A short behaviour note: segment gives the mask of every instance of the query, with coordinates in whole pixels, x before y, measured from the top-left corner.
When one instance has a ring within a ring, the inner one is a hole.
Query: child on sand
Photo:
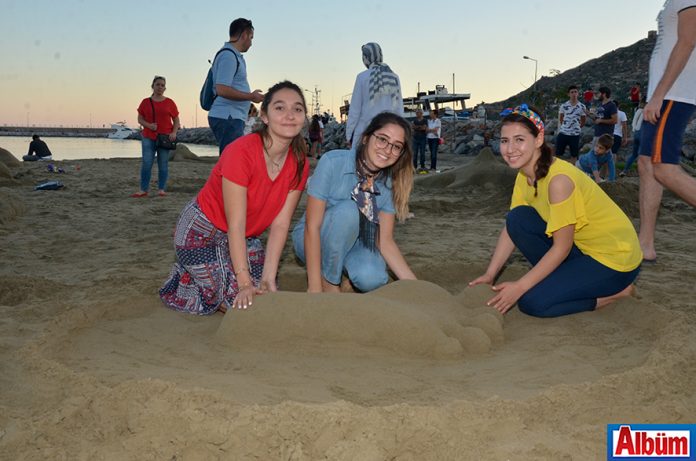
[[[604,181],[600,174],[600,169],[606,166],[608,171],[607,181],[615,181],[615,167],[613,155],[611,149],[614,142],[612,135],[604,134],[598,138],[595,148],[587,153],[580,156],[576,162],[576,166],[589,175],[592,175],[598,184]]]
[[[537,111],[524,104],[514,109],[508,109],[503,112],[500,146],[501,154],[507,164],[518,171],[509,211],[493,255],[485,274],[472,281],[469,285],[490,284],[497,294],[486,303],[504,314],[517,303],[521,311],[536,317],[552,317],[594,310],[631,294],[643,257],[635,230],[630,220],[599,186],[586,175],[569,163],[554,157],[549,146],[544,142],[544,123]],[[493,284],[499,272],[516,247],[533,266],[520,280]]]

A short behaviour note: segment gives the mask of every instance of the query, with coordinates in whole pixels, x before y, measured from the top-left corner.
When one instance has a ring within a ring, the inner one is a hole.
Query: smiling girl
[[[497,294],[487,302],[503,314],[517,303],[521,311],[537,317],[552,317],[592,310],[602,307],[617,299],[631,295],[633,282],[639,273],[642,255],[635,229],[626,215],[592,179],[571,164],[553,156],[550,147],[544,142],[544,124],[537,111],[524,105],[503,112],[500,149],[502,157],[508,165],[518,171],[509,212],[493,255],[485,274],[472,281],[469,285],[492,284],[513,250],[517,247],[534,267],[519,280],[494,284],[492,288]]]
[[[210,314],[218,310],[225,311],[229,306],[246,309],[251,306],[255,295],[268,291],[276,291],[276,279],[281,253],[286,241],[292,216],[298,203],[308,175],[307,149],[301,131],[306,121],[306,106],[302,90],[295,84],[285,81],[272,86],[265,96],[261,106],[261,118],[263,125],[258,131],[238,139],[225,148],[202,190],[183,210],[177,223],[174,237],[177,260],[168,279],[160,290],[160,297],[167,306],[176,310],[197,314]],[[258,236],[270,227],[265,250]]]
[[[309,293],[338,292],[344,271],[356,290],[366,292],[388,283],[387,264],[398,279],[416,279],[393,238],[395,219],[404,220],[408,213],[408,202],[413,183],[412,153],[410,124],[400,116],[386,111],[374,117],[352,150],[334,150],[322,156],[308,184],[308,198],[306,214],[296,226],[292,235],[296,254],[301,261],[306,261]]]

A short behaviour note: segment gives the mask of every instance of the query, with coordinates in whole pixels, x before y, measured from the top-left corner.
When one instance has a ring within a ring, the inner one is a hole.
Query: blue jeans
[[[219,154],[221,154],[226,146],[243,135],[244,129],[244,121],[239,119],[233,119],[230,117],[226,119],[217,118],[208,116],[208,119],[210,127],[219,145]]]
[[[605,266],[579,250],[574,244],[569,255],[553,272],[523,295],[518,302],[519,309],[526,314],[538,317],[554,317],[586,311],[595,310],[597,298],[610,296],[620,292],[632,283],[640,272],[640,267],[628,272],[620,272]],[[546,223],[531,206],[519,206],[509,212],[506,219],[506,229],[515,245],[532,265],[536,265],[552,246],[553,240],[545,235]]]
[[[321,258],[321,271],[323,278],[332,284],[337,285],[341,283],[342,275],[345,269],[351,282],[356,289],[362,292],[368,292],[385,285],[388,281],[385,262],[379,251],[373,252],[365,247],[358,240],[359,226],[359,213],[356,203],[348,199],[326,209],[320,232]],[[303,218],[296,226],[292,232],[292,236],[295,253],[302,262],[306,261],[305,255],[304,240],[305,219]]]
[[[425,168],[425,160],[426,142],[426,138],[424,137],[420,139],[414,136],[413,141],[413,149],[414,153],[413,160],[414,168],[418,168],[419,163],[421,168]]]
[[[437,160],[437,155],[439,144],[439,138],[428,138],[427,140],[430,153],[430,169],[435,171]]]
[[[149,189],[152,167],[154,162],[155,154],[157,154],[158,174],[158,190],[165,190],[168,177],[168,163],[170,154],[170,150],[161,148],[156,148],[155,144],[155,140],[143,137],[141,142],[142,148],[142,160],[141,171],[140,190],[147,192]]]
[[[633,142],[633,146],[632,155],[627,159],[624,167],[622,171],[627,172],[638,157],[639,155],[640,143],[640,139],[641,135],[640,130],[634,132]]]

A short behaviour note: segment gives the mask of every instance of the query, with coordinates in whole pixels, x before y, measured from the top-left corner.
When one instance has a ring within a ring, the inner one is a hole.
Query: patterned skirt
[[[159,291],[160,297],[166,306],[178,311],[201,315],[213,314],[224,303],[230,308],[239,291],[230,255],[227,234],[216,228],[201,211],[195,197],[183,210],[179,218],[175,229],[174,238],[176,261],[167,280]],[[258,286],[262,275],[265,258],[265,253],[259,238],[246,238],[249,269],[254,285]]]

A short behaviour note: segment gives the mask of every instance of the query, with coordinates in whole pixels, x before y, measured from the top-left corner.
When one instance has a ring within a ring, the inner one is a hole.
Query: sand
[[[472,159],[443,155],[441,174],[418,178],[411,204],[415,217],[397,226],[396,237],[420,281],[393,283],[370,294],[307,295],[303,270],[286,247],[278,280],[283,291],[258,298],[252,310],[198,317],[164,309],[156,294],[174,259],[171,235],[178,212],[203,184],[212,166],[209,159],[171,162],[169,196],[131,199],[138,186],[138,159],[87,160],[56,162],[68,172],[52,175],[40,164],[8,166],[11,176],[0,185],[0,410],[0,459],[208,460],[213,459],[308,460],[605,459],[607,423],[693,423],[696,410],[693,383],[696,372],[696,318],[692,284],[696,275],[696,241],[693,236],[696,211],[667,195],[658,228],[659,263],[644,267],[637,284],[637,295],[600,311],[553,319],[534,319],[515,309],[503,317],[485,306],[487,287],[465,288],[468,281],[483,273],[502,225],[513,178],[491,154]],[[605,187],[633,219],[637,218],[637,177]],[[503,274],[503,280],[519,277],[528,267],[517,252]],[[67,186],[61,191],[32,191],[35,183],[59,178]]]

